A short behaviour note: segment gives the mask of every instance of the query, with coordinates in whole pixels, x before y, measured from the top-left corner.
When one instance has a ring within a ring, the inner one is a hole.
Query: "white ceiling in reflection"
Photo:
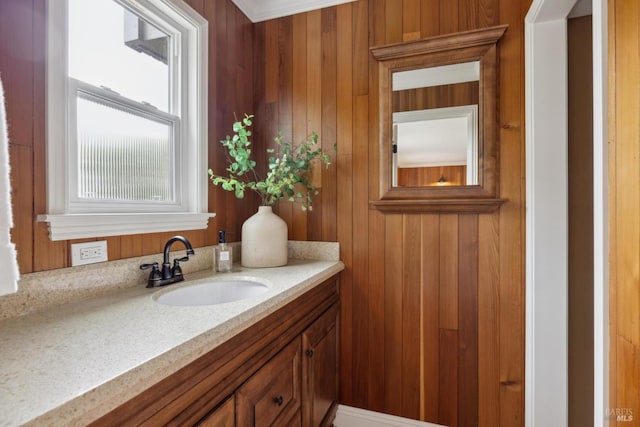
[[[398,142],[397,163],[399,168],[428,167],[448,165],[466,165],[467,161],[468,127],[468,119],[464,117],[451,118],[401,123],[397,124],[397,136]]]
[[[392,85],[393,91],[397,91],[404,90],[436,86],[477,81],[479,80],[480,66],[479,61],[470,62],[411,70],[398,72],[394,72],[392,76]]]

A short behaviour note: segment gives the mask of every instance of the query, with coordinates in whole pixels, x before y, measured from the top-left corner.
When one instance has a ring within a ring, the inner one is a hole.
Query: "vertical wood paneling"
[[[608,52],[608,68],[609,80],[608,84],[609,112],[609,158],[609,227],[610,231],[609,238],[609,337],[609,402],[604,403],[610,407],[615,407],[617,403],[617,396],[611,391],[618,389],[617,372],[618,345],[616,335],[616,314],[618,310],[616,286],[618,279],[618,271],[615,265],[618,258],[618,242],[616,230],[618,213],[616,202],[617,175],[614,173],[617,157],[618,124],[617,117],[618,92],[616,74],[618,49],[616,45],[621,44],[624,49],[624,44],[617,34],[617,8],[615,2],[608,2],[608,25],[609,29]]]
[[[479,12],[479,0],[459,0],[459,9],[458,13],[459,17],[459,26],[458,31],[465,31],[478,28],[479,18],[478,16]]]
[[[434,350],[440,346],[439,298],[440,264],[439,260],[440,240],[440,215],[434,214],[422,215],[422,222],[421,227],[422,233],[420,237],[422,248],[422,271],[421,322],[422,326],[420,351],[421,355],[421,400],[420,404],[421,412],[421,419],[431,422],[439,422],[440,383],[439,379],[440,363],[440,353]]]
[[[402,23],[403,21],[403,11],[401,7],[403,2],[396,0],[386,0],[384,13],[383,17],[384,21],[384,35],[386,44],[395,43],[403,41]]]
[[[108,257],[110,261],[124,258],[121,254],[121,236],[110,237],[106,238],[108,250]]]
[[[33,230],[32,225],[34,218],[32,217],[33,189],[34,172],[33,167],[33,152],[28,146],[16,145],[9,143],[9,159],[12,162],[23,166],[16,170],[12,170],[10,183],[11,187],[11,198],[13,214],[13,228],[11,231],[11,241],[22,251],[28,251],[30,254],[33,250]],[[18,256],[19,271],[23,272],[33,271],[32,257]]]
[[[421,8],[420,12],[421,18],[421,37],[424,38],[441,34],[440,29],[440,0],[421,0]]]
[[[354,277],[366,277],[371,266],[368,255],[369,247],[368,199],[366,192],[361,190],[368,186],[367,164],[368,152],[367,136],[368,132],[368,97],[358,95],[355,99],[355,115],[354,120],[355,137],[353,143],[353,157],[358,160],[353,162],[353,185],[350,191],[353,197],[353,215],[354,219],[352,240],[353,250],[358,256],[354,258],[353,269]],[[366,405],[368,380],[367,382],[368,363],[366,350],[369,346],[370,337],[368,333],[369,318],[367,314],[371,287],[366,283],[355,284],[357,292],[353,307],[353,316],[356,350],[354,354],[359,356],[353,359],[354,387],[354,404]]]
[[[500,301],[499,284],[499,267],[495,261],[499,256],[499,214],[492,214],[479,216],[478,251],[479,276],[478,281],[478,380],[479,393],[478,400],[479,426],[491,427],[499,425],[500,415],[500,358],[490,356],[500,354],[499,337],[499,305]]]
[[[344,275],[341,386],[341,403],[447,424],[474,425],[520,425],[522,421],[523,317],[523,163],[523,65],[521,21],[529,3],[494,0],[361,0],[324,11],[306,12],[307,110],[307,122],[315,120],[322,130],[321,140],[329,141],[334,133],[338,145],[337,168],[313,176],[322,186],[319,202],[323,211],[320,219],[310,216],[306,238],[310,240],[333,233],[326,197],[336,193],[336,235],[346,267]],[[510,38],[506,51],[500,51],[501,71],[501,110],[506,109],[500,143],[509,145],[501,167],[507,171],[501,182],[510,198],[507,209],[494,214],[472,215],[386,215],[368,208],[368,201],[377,198],[379,189],[378,114],[377,68],[369,53],[369,47],[411,39],[418,30],[421,37],[498,24],[510,23]],[[336,190],[324,188],[327,173],[336,174]],[[338,67],[335,79],[324,69],[335,61]],[[342,142],[351,125],[352,131],[343,151]],[[258,33],[258,40],[266,40],[269,36]],[[303,37],[294,29],[294,38]],[[272,31],[267,22],[265,33]]]
[[[202,15],[204,15],[205,6],[204,8],[204,6],[205,0],[186,0],[186,3],[190,6],[196,11]]]
[[[385,305],[385,320],[384,325],[385,345],[384,349],[385,359],[385,412],[397,415],[402,415],[402,355],[403,345],[402,341],[403,335],[403,290],[402,286],[403,278],[403,236],[402,232],[403,222],[403,215],[386,215],[385,240],[385,281],[384,285]]]
[[[292,123],[293,141],[296,143],[305,140],[310,133],[307,128],[307,111],[306,107],[307,99],[307,75],[306,71],[307,57],[307,45],[306,41],[307,27],[307,19],[305,14],[300,14],[293,17],[293,38],[292,42],[293,46],[293,64],[292,77],[293,81],[292,106]],[[306,212],[302,210],[298,202],[293,208],[292,231],[289,238],[295,240],[305,240],[307,233],[307,216]]]
[[[615,362],[618,368],[617,377],[617,389],[610,391],[615,393],[617,402],[613,410],[618,409],[619,413],[623,415],[623,419],[618,419],[615,413],[610,417],[613,422],[611,424],[617,426],[621,426],[628,425],[630,421],[636,422],[636,409],[640,400],[640,347],[637,343],[628,341],[625,337],[618,335],[614,338],[616,341],[617,347],[616,351],[617,357]],[[626,311],[628,307],[621,307]]]
[[[402,25],[403,37],[403,41],[409,41],[421,38],[421,34],[420,29],[421,25],[420,0],[403,0],[403,21]]]
[[[11,145],[22,145],[31,147],[33,143],[33,127],[31,122],[24,119],[32,116],[34,107],[32,87],[34,75],[34,46],[33,42],[34,32],[34,12],[32,2],[15,0],[0,1],[0,38],[3,42],[0,58],[0,70],[3,83],[6,106],[6,118],[8,126],[10,141]]]
[[[439,295],[440,317],[439,322],[442,329],[458,330],[458,216],[453,214],[441,215],[440,226],[440,269],[439,284],[440,288]]]
[[[610,140],[609,152],[610,194],[610,248],[610,320],[610,400],[606,406],[620,412],[607,414],[612,426],[629,424],[629,415],[633,416],[633,424],[637,421],[637,409],[640,405],[640,299],[640,128],[637,118],[640,110],[638,78],[640,70],[640,6],[637,2],[626,0],[611,0],[609,4],[610,49],[609,53],[610,73],[610,113],[609,118]]]
[[[276,125],[275,134],[282,135],[284,141],[293,141],[292,87],[293,75],[293,38],[291,37],[292,31],[292,17],[289,16],[277,21],[278,30],[277,45],[277,56],[278,64],[276,68],[277,72],[278,87],[276,91],[278,100],[277,104],[278,120]],[[287,200],[282,199],[278,202],[277,213],[287,223],[289,235],[293,235],[293,211],[294,205]]]
[[[458,357],[459,353],[458,348],[458,331],[449,329],[440,329],[439,356],[440,360],[439,383],[439,410],[438,423],[451,427],[458,427]]]
[[[375,338],[384,342],[384,326],[377,319],[384,319],[384,307],[376,306],[368,301],[378,301],[373,290],[385,288],[369,285],[369,280],[361,280],[369,275],[369,256],[375,252],[384,251],[383,247],[374,248],[375,242],[369,242],[369,227],[367,205],[367,192],[361,189],[369,187],[369,175],[368,164],[369,148],[368,143],[369,117],[368,78],[369,58],[363,55],[363,50],[368,48],[368,2],[360,2],[352,8],[352,36],[353,73],[351,77],[353,96],[353,127],[351,131],[353,159],[353,179],[351,188],[346,188],[344,192],[352,195],[353,225],[353,233],[339,240],[350,240],[353,251],[353,275],[354,299],[351,307],[342,307],[353,323],[353,340],[344,344],[353,350],[342,354],[343,371],[347,376],[351,373],[354,382],[343,388],[345,400],[357,406],[366,407],[369,403],[372,382],[384,377],[379,370],[376,378],[371,375],[372,368],[378,359],[384,361],[384,352],[368,352]],[[338,154],[342,151],[342,141],[338,140]],[[347,42],[341,38],[337,41],[339,46]],[[349,48],[338,48],[343,52]],[[338,177],[341,187],[343,182]],[[340,74],[339,81],[344,80]],[[346,236],[340,232],[338,236]]]
[[[336,166],[337,180],[343,186],[343,191],[337,192],[337,235],[351,236],[354,232],[353,213],[353,170],[354,166],[353,157],[353,146],[354,110],[353,83],[352,79],[337,79],[337,141],[339,148],[336,154],[337,162]],[[361,327],[355,329],[351,308],[354,300],[361,301],[366,300],[362,295],[362,288],[354,289],[353,282],[354,272],[351,268],[343,272],[340,280],[341,308],[341,330],[345,340],[353,341],[354,329],[358,336],[368,337]],[[353,25],[352,9],[347,5],[337,7],[337,61],[349,75],[353,72],[353,47],[352,43]],[[353,371],[353,347],[342,348],[340,356],[341,360],[341,377]],[[341,259],[347,260],[348,265],[354,265],[353,248],[353,238],[344,239],[344,245],[340,246]],[[357,384],[366,383],[366,380],[356,380]]]
[[[464,214],[459,216],[459,296],[458,300],[459,308],[458,316],[459,357],[458,389],[459,399],[458,416],[459,426],[478,426],[478,266],[478,214]]]
[[[254,48],[254,61],[256,70],[253,74],[254,100],[254,104],[251,110],[256,117],[265,118],[266,114],[267,104],[265,99],[266,87],[266,81],[265,74],[262,70],[266,63],[266,51],[264,47],[266,36],[266,27],[265,23],[259,23],[254,26],[255,39]],[[267,137],[264,133],[268,130],[266,126],[254,126],[253,132],[253,141],[259,149],[254,150],[259,171],[263,171],[259,165],[265,165],[267,161],[266,143]],[[241,236],[238,236],[238,240],[241,240]],[[305,75],[308,75],[305,68]]]
[[[404,215],[403,226],[403,256],[402,299],[403,303],[402,314],[402,415],[416,419],[420,417],[420,354],[419,347],[415,345],[421,341],[421,296],[423,285],[421,278],[422,269],[421,264],[424,256],[421,251],[421,240],[413,237],[422,235],[420,215]]]
[[[429,186],[440,185],[441,182],[447,185],[466,185],[466,166],[438,166],[434,167],[404,168],[398,168],[397,186]]]
[[[617,298],[616,287],[618,271],[614,268],[617,257],[617,240],[616,236],[617,222],[616,190],[618,185],[615,170],[617,159],[617,79],[612,77],[616,74],[617,63],[616,58],[618,54],[617,43],[617,8],[615,2],[608,2],[608,26],[609,30],[608,47],[608,73],[610,77],[608,84],[608,96],[609,118],[608,128],[610,145],[608,151],[609,191],[609,226],[610,230],[609,255],[609,310],[610,314],[609,337],[609,399],[608,406],[617,407],[617,396],[611,391],[617,389],[617,350],[616,329]]]
[[[330,170],[315,168],[312,180],[321,190],[315,211],[304,214],[291,205],[278,206],[289,225],[292,238],[338,240],[346,267],[342,280],[341,377],[341,403],[452,425],[516,426],[523,425],[523,291],[524,185],[523,18],[530,1],[490,0],[363,0],[252,25],[229,0],[188,0],[192,6],[210,20],[209,162],[216,167],[226,166],[217,141],[229,133],[234,114],[256,113],[255,140],[258,159],[265,160],[264,149],[280,129],[296,141],[315,130],[326,149],[338,144]],[[369,47],[422,37],[499,24],[511,26],[500,44],[500,196],[508,200],[497,213],[476,215],[434,214],[415,215],[385,214],[369,209],[369,201],[378,197],[379,177],[377,71]],[[8,105],[12,117],[21,117],[24,107],[35,117],[15,123],[33,162],[33,215],[44,212],[44,159],[44,26],[33,10],[29,11],[33,24],[5,26],[0,12],[0,35],[11,29],[9,38],[0,38],[0,73],[29,100]],[[256,199],[238,202],[228,192],[210,188],[210,209],[219,212],[206,231],[185,233],[200,244],[215,244],[217,228],[232,228],[238,241],[241,222],[256,208]],[[33,259],[33,271],[67,266],[68,242],[49,243],[44,224],[30,222],[33,250],[20,243],[20,258]],[[166,234],[109,237],[110,259],[160,251]],[[36,57],[34,64],[6,59],[9,40],[33,44],[20,51]],[[44,0],[34,0],[35,10],[44,11]],[[16,1],[10,0],[0,7],[15,6]]]
[[[501,41],[500,47],[499,70],[500,154],[500,194],[510,201],[502,206],[500,212],[500,254],[499,258],[500,284],[500,315],[499,320],[500,338],[500,379],[501,383],[500,398],[500,425],[522,425],[524,421],[523,387],[524,379],[524,335],[523,331],[524,307],[524,246],[523,242],[524,224],[524,129],[522,125],[524,114],[524,73],[522,64],[524,60],[523,41],[524,10],[518,2],[500,1],[500,22],[509,22],[509,30]]]
[[[498,25],[499,21],[498,16],[498,6],[499,0],[479,0],[479,4],[478,23],[479,28],[483,28]]]
[[[358,120],[357,107],[354,103],[352,79],[338,79],[337,98],[337,141],[339,148],[336,154],[337,180],[344,190],[337,193],[337,234],[348,237],[355,233],[353,207],[354,188],[353,181],[354,174],[353,169],[361,162],[353,163],[353,130]],[[354,342],[354,337],[367,339],[368,335],[366,329],[362,326],[363,316],[355,317],[353,313],[354,301],[361,303],[366,300],[362,287],[354,288],[353,278],[355,274],[353,269],[348,268],[341,273],[340,286],[341,307],[340,328],[341,334],[346,342]],[[352,10],[348,5],[341,5],[337,11],[337,61],[347,74],[351,74],[354,67],[352,37],[354,32],[352,27],[353,23]],[[354,364],[353,355],[357,346],[341,347],[340,358],[340,378],[353,377],[357,388],[359,384],[366,384],[366,369],[360,369],[361,376],[351,374],[359,364]],[[340,246],[340,257],[346,265],[354,266],[354,238],[346,238]],[[358,325],[354,325],[354,319],[359,319]],[[366,341],[360,347],[367,348]]]
[[[393,344],[392,340],[386,336],[387,312],[386,287],[387,273],[393,266],[386,264],[387,234],[387,217],[379,212],[370,210],[368,214],[369,226],[368,236],[369,242],[368,254],[354,252],[357,257],[368,256],[368,275],[354,279],[355,286],[367,286],[369,290],[369,313],[365,314],[369,319],[369,347],[361,357],[368,357],[369,362],[368,381],[368,407],[373,410],[386,412],[387,408],[386,398],[390,390],[386,380],[393,367],[388,365],[384,349]],[[367,45],[368,73],[355,73],[353,78],[367,79],[368,105],[368,138],[361,136],[367,144],[368,154],[367,174],[368,182],[368,198],[375,197],[378,191],[379,159],[376,142],[378,138],[378,115],[377,69],[368,52],[368,47],[385,43],[385,26],[384,15],[386,0],[370,0],[361,4],[367,4],[368,12]],[[361,177],[363,185],[353,191],[364,192],[365,176]],[[358,39],[364,40],[363,33]],[[358,28],[364,33],[364,28]],[[354,235],[354,239],[361,238]]]
[[[336,37],[337,23],[337,8],[324,8],[322,14],[322,137],[321,143],[323,150],[335,160],[335,153],[332,149],[336,143],[337,97],[337,41]],[[318,240],[333,241],[337,240],[336,227],[336,198],[337,188],[335,168],[330,169],[318,168],[322,174],[322,191],[321,218],[322,224],[320,232],[316,234]]]
[[[618,310],[616,314],[617,335],[635,344],[640,344],[640,323],[637,310],[623,309],[635,307],[639,309],[640,294],[640,221],[637,217],[640,201],[640,123],[637,119],[640,106],[637,74],[633,72],[626,73],[622,70],[640,70],[640,58],[639,53],[640,45],[638,25],[640,14],[640,6],[637,2],[619,1],[615,3],[617,8],[616,36],[619,54],[616,58],[617,77],[616,82],[617,99],[616,114],[617,132],[616,145],[617,155],[615,171],[617,176],[616,199],[617,214],[616,220],[616,243],[618,251],[614,268],[625,274],[618,274],[616,285]],[[622,50],[620,43],[624,43]]]
[[[369,290],[369,312],[364,314],[368,319],[369,326],[368,331],[369,346],[360,357],[368,359],[368,399],[367,406],[376,411],[386,411],[386,396],[388,392],[386,383],[387,371],[392,368],[387,366],[384,349],[392,342],[385,336],[386,310],[385,285],[387,270],[392,267],[385,264],[386,230],[385,215],[376,211],[369,214],[369,260],[368,275],[354,279],[354,285],[359,286],[367,286]],[[358,305],[354,302],[354,308]]]
[[[308,30],[307,37],[307,128],[309,133],[313,131],[317,133],[320,141],[324,140],[322,125],[322,21],[322,15],[320,9],[307,13],[307,26]],[[315,209],[308,214],[308,222],[307,239],[314,240],[319,240],[321,237],[320,222],[321,218],[321,210]],[[313,170],[312,181],[316,187],[322,187],[322,169],[317,167]],[[322,194],[317,199],[321,200]]]
[[[464,0],[440,0],[439,8],[440,16],[440,34],[446,34],[456,32],[460,30],[459,25],[460,18],[459,11],[459,1],[466,1]]]
[[[369,2],[365,0],[356,2],[351,5],[352,11],[353,26],[352,31],[352,39],[353,74],[351,79],[353,87],[353,96],[364,95],[369,94],[369,76],[368,72],[369,66]]]
[[[460,83],[449,85],[434,86],[426,88],[412,89],[400,91],[394,91],[392,97],[392,112],[410,111],[434,108],[438,108],[469,105],[478,103],[479,91],[479,82]]]

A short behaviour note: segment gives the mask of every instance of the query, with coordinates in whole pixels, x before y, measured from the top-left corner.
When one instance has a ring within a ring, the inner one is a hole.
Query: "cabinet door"
[[[337,403],[338,393],[338,337],[337,333],[338,311],[337,303],[327,311],[302,334],[303,350],[303,387],[302,391],[303,407],[303,427],[315,427],[327,425],[331,425]]]
[[[241,386],[236,392],[237,412],[237,423],[238,427],[253,426],[280,426],[286,421],[291,419],[300,408],[300,338],[298,337],[283,349]]]
[[[208,415],[197,424],[198,427],[235,427],[235,399],[233,396],[228,399],[219,407],[214,411]]]

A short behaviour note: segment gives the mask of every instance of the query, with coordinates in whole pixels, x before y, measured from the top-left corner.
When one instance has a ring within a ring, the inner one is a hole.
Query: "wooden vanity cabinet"
[[[303,356],[302,369],[302,398],[304,403],[303,408],[303,427],[331,426],[337,409],[338,393],[338,334],[337,330],[338,306],[334,305],[309,327],[302,335]]]
[[[281,351],[239,388],[236,392],[236,417],[237,425],[242,426],[268,427],[274,425],[282,425],[297,414],[298,419],[301,405],[300,392],[300,339],[297,338]]]
[[[222,427],[272,426],[295,427],[331,426],[337,407],[338,381],[338,315],[339,311],[338,276],[334,276],[176,372],[94,422],[93,426],[132,425],[156,426],[160,425]]]
[[[232,396],[210,414],[200,421],[197,425],[199,427],[235,427],[235,396]]]

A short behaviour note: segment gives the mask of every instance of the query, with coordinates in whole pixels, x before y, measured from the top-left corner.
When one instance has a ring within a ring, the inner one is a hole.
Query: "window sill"
[[[113,236],[184,230],[194,230],[207,228],[208,219],[215,216],[215,213],[141,213],[137,214],[70,214],[38,215],[38,221],[49,223],[49,236],[52,241],[67,240],[71,239]]]

